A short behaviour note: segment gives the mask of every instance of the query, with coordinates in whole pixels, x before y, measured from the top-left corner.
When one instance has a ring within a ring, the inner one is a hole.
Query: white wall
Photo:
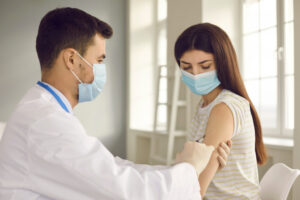
[[[126,75],[125,43],[126,35],[126,1],[122,0],[88,0],[84,1],[76,0],[66,0],[62,1],[58,0],[28,0],[24,1],[16,0],[1,0],[0,5],[0,42],[1,46],[0,51],[0,121],[7,121],[15,106],[20,99],[26,92],[31,87],[40,79],[40,68],[35,48],[35,41],[40,20],[47,12],[57,7],[63,7],[67,6],[79,8],[109,23],[114,28],[114,37],[107,42],[107,59],[108,81],[102,94],[94,102],[81,104],[75,109],[75,114],[82,122],[88,134],[96,136],[114,153],[122,157],[125,157],[125,125],[126,89],[125,85]]]
[[[240,10],[241,6],[241,1],[239,0],[225,0],[227,1],[221,0],[202,0],[203,4],[202,9],[202,22],[208,22],[216,25],[223,29],[229,36],[232,42],[237,54],[237,55],[239,59],[240,45],[241,45],[240,38],[241,26],[241,22],[240,20],[242,19]]]
[[[155,72],[157,71],[156,60],[156,42],[155,38],[156,24],[156,0],[128,0],[128,35],[129,33],[128,42],[128,76],[131,76],[128,80],[128,89],[129,122],[130,124],[128,125],[130,129],[151,130],[153,126],[155,92],[154,94]]]
[[[155,41],[156,13],[156,1],[152,0],[127,0],[127,47],[126,51],[127,61],[127,110],[127,159],[140,163],[145,163],[147,160],[148,151],[143,143],[144,140],[137,139],[136,134],[140,133],[141,130],[151,130],[153,126],[154,110],[154,91],[155,73],[156,67],[155,63],[156,45]],[[137,159],[137,153],[142,152],[138,157],[142,159]],[[149,144],[149,139],[146,139],[146,143]],[[141,149],[138,147],[144,147]]]

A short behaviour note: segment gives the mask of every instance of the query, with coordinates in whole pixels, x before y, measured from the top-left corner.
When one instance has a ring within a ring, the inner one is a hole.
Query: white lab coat
[[[168,199],[172,200],[201,199],[197,175],[194,168],[189,163],[182,163],[171,167],[139,165],[113,156],[97,138],[88,136],[80,122],[72,113],[69,102],[61,93],[54,89],[68,107],[71,112],[67,113],[50,93],[39,85],[35,85],[28,92],[18,105],[8,122],[0,146],[0,200],[112,200],[120,199],[139,200],[157,200]]]

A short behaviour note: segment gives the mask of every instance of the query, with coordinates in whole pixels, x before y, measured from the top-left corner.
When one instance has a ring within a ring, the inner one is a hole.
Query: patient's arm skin
[[[231,140],[234,129],[234,121],[232,113],[228,106],[224,103],[220,103],[215,106],[212,110],[209,117],[208,122],[205,133],[205,137],[203,141],[206,145],[213,145],[214,147],[218,147],[221,142],[225,142]],[[204,170],[199,177],[199,182],[201,190],[200,192],[203,198],[209,185],[219,167],[218,156],[217,148],[212,155],[208,164]]]

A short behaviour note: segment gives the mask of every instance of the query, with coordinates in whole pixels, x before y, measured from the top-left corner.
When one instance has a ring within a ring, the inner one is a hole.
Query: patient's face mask
[[[216,70],[195,75],[192,74],[181,69],[182,75],[182,80],[189,88],[193,93],[200,95],[205,95],[209,93],[221,84],[217,76],[217,74]]]
[[[91,101],[97,97],[101,92],[106,82],[106,68],[105,64],[94,64],[92,65],[84,58],[77,52],[76,52],[79,56],[88,66],[92,67],[94,76],[94,79],[92,83],[83,83],[75,73],[71,70],[70,70],[75,77],[80,83],[79,85],[78,83],[79,96],[78,101],[79,103],[84,102]]]

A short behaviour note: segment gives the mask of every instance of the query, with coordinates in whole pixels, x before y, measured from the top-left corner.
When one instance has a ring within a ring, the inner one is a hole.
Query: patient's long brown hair
[[[228,36],[222,29],[215,25],[208,23],[200,23],[192,26],[185,30],[178,38],[175,44],[175,57],[179,66],[180,62],[180,59],[185,52],[192,49],[201,50],[214,55],[216,67],[217,74],[223,88],[231,91],[236,94],[240,95],[249,101],[252,116],[255,129],[255,147],[257,163],[261,165],[265,163],[267,159],[267,155],[265,149],[262,137],[262,129],[259,117],[253,104],[249,97],[242,79],[238,65],[236,53],[230,40]]]

